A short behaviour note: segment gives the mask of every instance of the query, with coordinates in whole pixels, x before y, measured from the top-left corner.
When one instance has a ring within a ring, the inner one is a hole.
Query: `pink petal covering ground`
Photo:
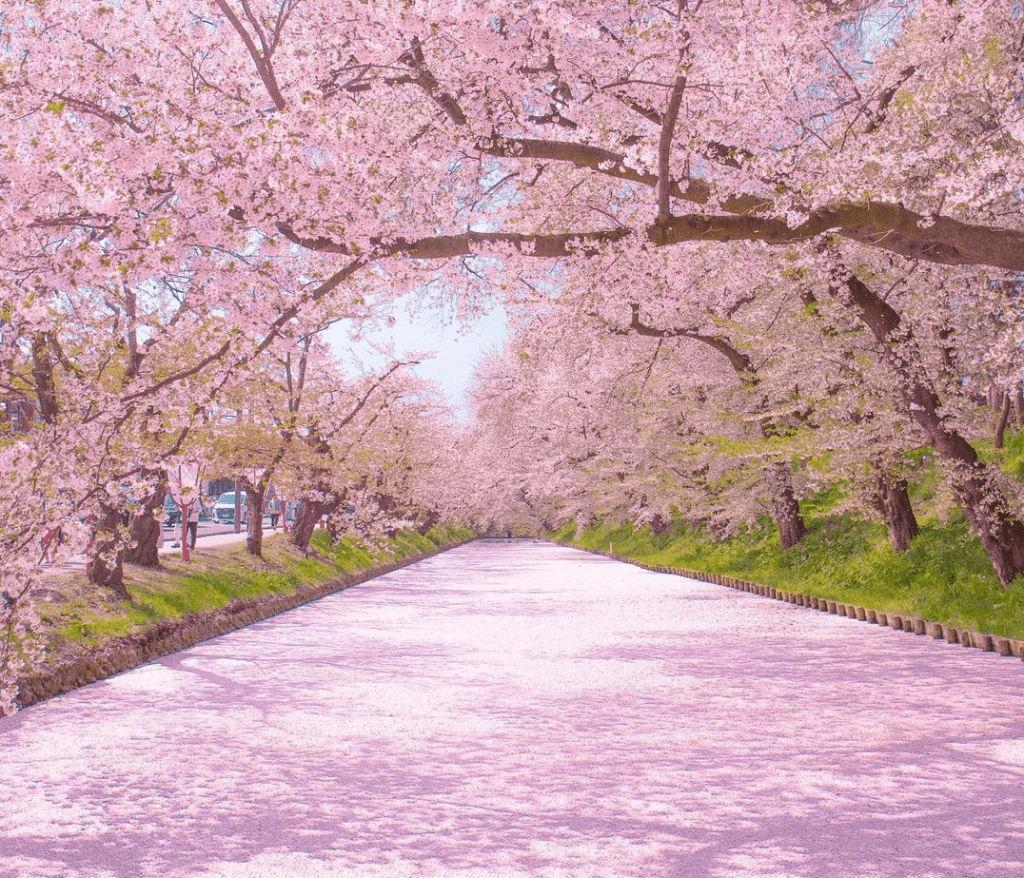
[[[629,566],[553,545],[475,543],[0,721],[0,876],[298,877],[511,876],[665,876],[842,878],[1024,875],[1024,667],[1020,662]]]

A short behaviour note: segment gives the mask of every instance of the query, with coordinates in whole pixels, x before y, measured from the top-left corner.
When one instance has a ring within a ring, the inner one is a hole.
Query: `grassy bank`
[[[425,537],[413,531],[400,531],[394,539],[380,539],[373,543],[350,537],[331,547],[326,531],[315,531],[309,556],[289,544],[280,534],[266,537],[262,559],[249,556],[242,542],[207,548],[200,546],[188,564],[176,557],[162,557],[159,570],[127,566],[125,580],[133,602],[112,601],[85,580],[84,572],[51,577],[37,596],[38,636],[45,641],[48,661],[57,661],[70,650],[96,647],[109,640],[135,633],[160,623],[215,611],[236,600],[250,600],[315,588],[336,580],[350,581],[364,572],[413,557],[429,554],[475,536],[469,528],[447,526],[434,528]]]
[[[796,592],[880,610],[905,613],[955,626],[1012,638],[1024,638],[1024,578],[1019,577],[1009,589],[1002,589],[978,540],[969,534],[965,520],[958,519],[946,524],[925,523],[906,554],[898,555],[891,549],[884,527],[848,516],[809,520],[810,536],[788,552],[781,551],[777,531],[770,520],[721,542],[705,530],[677,523],[660,535],[646,527],[593,525],[577,535],[576,524],[570,524],[550,536],[554,539],[602,551],[609,550],[644,562],[732,576]]]

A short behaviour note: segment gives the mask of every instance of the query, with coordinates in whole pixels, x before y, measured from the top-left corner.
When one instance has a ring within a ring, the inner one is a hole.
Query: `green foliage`
[[[845,480],[837,480],[827,488],[801,500],[800,507],[805,517],[811,517],[826,516],[842,508],[843,501],[847,499],[850,488],[849,482]]]
[[[577,526],[574,521],[570,521],[552,535],[553,539],[560,542],[566,542],[573,541],[576,532]]]
[[[374,559],[373,552],[363,544],[362,540],[346,537],[336,544],[332,546],[330,542],[330,535],[325,531],[315,531],[310,542],[310,547],[323,556],[330,559],[343,572],[371,566]]]
[[[189,565],[177,559],[164,559],[163,571],[130,570],[137,580],[128,582],[134,603],[91,607],[82,601],[64,604],[60,613],[52,612],[52,624],[60,639],[92,645],[137,631],[159,620],[180,618],[190,613],[204,613],[224,607],[233,599],[250,599],[275,594],[291,593],[303,587],[312,587],[420,554],[473,537],[470,528],[448,525],[433,528],[425,537],[414,531],[401,531],[391,539],[382,537],[373,545],[356,538],[345,538],[332,547],[327,531],[315,531],[310,545],[316,554],[308,557],[292,548],[281,535],[265,539],[263,560],[249,556],[241,544],[204,551]]]
[[[1024,578],[1019,578],[1007,589],[1002,588],[979,541],[969,533],[966,521],[960,516],[947,523],[929,522],[921,525],[921,532],[905,554],[896,554],[889,543],[884,526],[848,515],[809,519],[809,537],[788,552],[782,552],[774,522],[764,517],[757,525],[727,539],[718,540],[704,528],[694,529],[679,521],[663,534],[654,535],[649,528],[590,526],[574,541],[585,548],[609,551],[645,562],[723,574],[879,610],[904,612],[959,627],[1024,639]],[[573,542],[576,526],[570,523],[551,536],[561,541]]]
[[[1008,433],[1005,438],[1004,447],[1000,453],[999,462],[1002,469],[1024,483],[1024,430],[1012,435]]]

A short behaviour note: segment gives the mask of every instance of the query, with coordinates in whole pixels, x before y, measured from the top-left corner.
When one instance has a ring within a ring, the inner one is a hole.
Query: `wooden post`
[[[189,520],[191,511],[192,503],[188,501],[182,508],[181,535],[182,559],[186,562],[190,562],[190,551],[188,543],[189,539]]]

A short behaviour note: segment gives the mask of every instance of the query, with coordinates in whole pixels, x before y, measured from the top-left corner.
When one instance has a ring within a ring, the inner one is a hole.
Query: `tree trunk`
[[[262,558],[263,520],[263,509],[264,501],[267,490],[267,485],[261,482],[257,485],[246,483],[248,520],[247,525],[246,548],[251,555]]]
[[[895,552],[902,553],[909,549],[910,540],[919,534],[919,528],[909,497],[907,480],[900,478],[894,478],[885,472],[876,476],[876,492],[874,496],[874,504],[882,516],[888,530],[889,538]]]
[[[1004,448],[1004,437],[1011,410],[1012,400],[1010,394],[1003,394],[1002,402],[1002,406],[997,418],[994,433],[994,448],[999,449]]]
[[[932,445],[949,466],[949,482],[971,525],[990,558],[997,576],[1004,586],[1009,586],[1016,576],[1024,574],[1024,523],[1010,514],[1007,502],[995,479],[995,472],[979,459],[973,446],[958,433],[945,429],[936,412],[925,409],[911,412],[928,433]]]
[[[807,536],[808,532],[799,509],[799,502],[796,498],[788,465],[784,463],[777,463],[765,468],[766,479],[770,488],[773,516],[778,527],[782,549],[786,551],[799,543]]]
[[[160,566],[158,552],[162,530],[162,523],[156,519],[154,514],[163,507],[167,492],[166,484],[161,480],[153,494],[146,498],[141,511],[133,516],[130,525],[130,534],[133,545],[125,550],[124,561],[141,566],[155,568]]]
[[[651,520],[649,525],[653,534],[658,535],[662,534],[668,531],[672,525],[672,521],[671,517],[665,517],[658,513]]]
[[[290,534],[290,538],[293,545],[301,549],[307,549],[317,524],[325,512],[329,511],[332,505],[326,502],[303,499],[300,503]]]
[[[241,495],[243,488],[247,483],[244,480],[236,478],[234,486],[234,504],[233,529],[235,533],[241,533],[241,503],[242,505]]]
[[[987,388],[987,401],[989,406],[993,411],[998,412],[1002,409],[1004,396],[1003,392],[998,388],[994,382],[990,382]]]
[[[909,415],[925,432],[931,445],[946,464],[947,478],[975,533],[989,556],[996,574],[1002,584],[1007,587],[1017,575],[1024,574],[1024,524],[1010,513],[1008,504],[996,481],[994,471],[980,460],[973,446],[958,432],[948,428],[940,412],[940,400],[925,377],[911,332],[902,325],[899,313],[852,274],[845,281],[852,304],[880,344],[881,358],[891,367],[901,383],[901,395]]]
[[[424,536],[440,521],[440,515],[434,510],[429,510],[418,519],[416,527],[417,534]]]
[[[123,582],[123,555],[119,530],[123,526],[122,511],[102,503],[100,519],[97,523],[96,531],[86,568],[87,575],[90,582],[111,590],[119,600],[132,600]]]

